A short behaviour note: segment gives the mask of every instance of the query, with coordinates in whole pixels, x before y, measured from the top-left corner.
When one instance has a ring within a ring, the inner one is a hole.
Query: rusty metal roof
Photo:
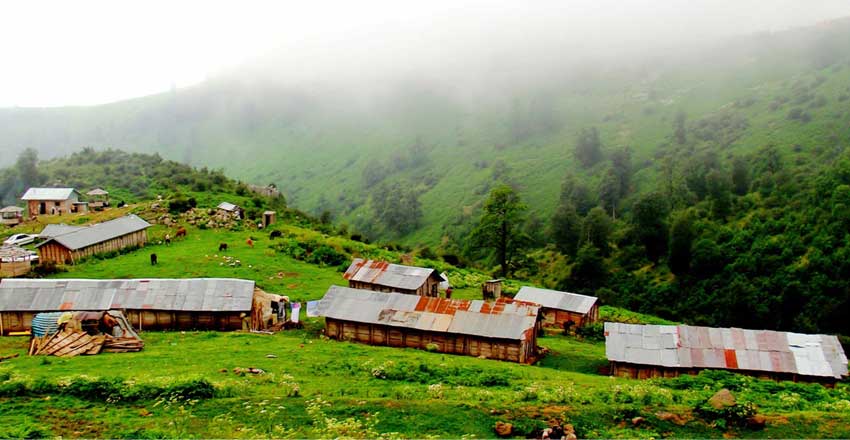
[[[86,193],[86,195],[93,196],[105,196],[109,194],[108,192],[100,188],[96,188]]]
[[[535,303],[547,308],[555,309],[584,314],[588,313],[597,301],[596,297],[589,296],[566,292],[537,288],[523,285],[514,298],[520,300]]]
[[[841,378],[848,375],[847,359],[836,336],[826,335],[814,335],[764,330],[750,330],[735,328],[715,328],[687,326],[640,325],[605,322],[606,354],[609,360],[635,364],[682,368],[706,368],[791,373],[812,376]]]
[[[62,245],[71,250],[76,250],[81,249],[109,240],[146,229],[151,226],[148,222],[135,215],[131,214],[126,216],[90,226],[81,228],[77,230],[48,237],[50,238],[35,247],[39,247],[54,241]]]
[[[4,245],[0,247],[0,262],[28,261],[32,259],[34,253],[18,246],[10,245]]]
[[[501,298],[494,303],[488,303],[481,300],[466,300],[423,297],[406,294],[377,292],[332,285],[317,306],[317,312],[319,316],[349,321],[409,328],[418,330],[471,335],[494,338],[520,340],[527,340],[533,333],[539,310],[538,306],[505,298]]]
[[[113,309],[182,311],[229,312],[247,312],[251,310],[255,283],[249,280],[212,278],[196,279],[137,279],[115,280],[61,279],[3,279],[0,283],[0,311],[35,311],[84,310],[99,311]]]
[[[24,210],[25,209],[17,206],[7,206],[1,209],[0,208],[0,213],[16,213],[23,212]]]
[[[29,188],[21,198],[23,200],[42,200],[46,201],[61,200],[66,200],[71,198],[74,193],[79,194],[74,188],[34,188]]]
[[[400,265],[381,261],[365,260],[356,257],[343,275],[346,280],[361,282],[405,290],[415,290],[422,286],[429,277],[434,277],[438,282],[443,281],[434,269]]]

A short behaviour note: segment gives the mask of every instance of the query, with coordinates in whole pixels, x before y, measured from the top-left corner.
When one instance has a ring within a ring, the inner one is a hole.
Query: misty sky
[[[482,54],[511,53],[511,48],[526,51],[538,42],[554,41],[579,49],[626,51],[634,48],[707,41],[760,31],[780,30],[850,15],[850,0],[659,0],[463,1],[404,2],[400,1],[290,1],[286,2],[234,1],[52,1],[31,0],[1,3],[0,13],[0,106],[49,106],[97,104],[164,91],[174,86],[183,87],[223,73],[239,72],[241,65],[276,66],[279,75],[334,77],[347,69],[384,71],[403,63],[409,69],[442,65],[459,70]],[[277,61],[268,65],[258,61],[271,58]]]

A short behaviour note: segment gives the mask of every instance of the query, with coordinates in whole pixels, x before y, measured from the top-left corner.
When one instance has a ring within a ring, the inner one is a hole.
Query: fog
[[[48,106],[89,105],[125,99],[196,84],[208,79],[272,80],[295,87],[368,87],[396,79],[433,81],[457,88],[538,81],[542,77],[593,66],[615,66],[674,53],[686,53],[742,35],[778,31],[850,15],[850,3],[845,0],[807,0],[581,1],[516,2],[494,1],[455,2],[451,1],[420,2],[376,1],[354,2],[264,2],[150,1],[133,4],[105,1],[60,2],[41,1],[5,3],[0,11],[0,106]]]

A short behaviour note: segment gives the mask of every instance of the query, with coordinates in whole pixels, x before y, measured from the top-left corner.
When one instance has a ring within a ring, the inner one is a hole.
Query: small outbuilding
[[[31,266],[34,256],[32,252],[17,246],[2,246],[0,249],[0,278],[15,277],[27,274],[31,270]]]
[[[254,296],[262,291],[256,288],[254,281],[248,280],[216,278],[194,279],[126,279],[120,280],[58,279],[0,279],[0,334],[31,330],[33,316],[41,312],[78,311],[100,312],[110,310],[120,310],[136,330],[233,330],[262,328],[263,322],[253,322],[252,313],[256,303],[262,303]]]
[[[152,225],[135,215],[131,215],[74,230],[64,225],[64,228],[56,227],[56,233],[63,229],[71,231],[53,236],[48,236],[47,240],[37,245],[40,261],[49,261],[59,264],[73,264],[82,259],[100,253],[118,251],[135,246],[139,247],[144,246],[147,241],[147,234],[146,229]],[[46,236],[43,230],[40,236]]]
[[[356,257],[344,274],[344,279],[348,280],[350,288],[370,290],[381,292],[395,292],[423,296],[435,297],[439,296],[438,287],[443,280],[435,269],[394,264],[382,261],[367,260]]]
[[[33,218],[42,215],[67,214],[77,212],[80,195],[74,188],[29,188],[20,199],[27,202],[29,218]]]
[[[276,211],[275,211],[268,210],[263,212],[263,228],[266,229],[271,225],[275,223],[276,221]]]
[[[5,225],[12,227],[22,223],[23,219],[23,213],[24,209],[20,207],[16,206],[8,206],[0,209],[0,224]]]
[[[493,303],[477,300],[457,300],[416,296],[393,292],[387,293],[336,286],[331,286],[325,295],[316,306],[317,316],[325,316],[327,337],[339,340],[349,340],[374,345],[416,348],[445,353],[457,354],[530,364],[537,360],[538,306],[505,298],[501,298]]]
[[[566,292],[523,286],[515,296],[514,299],[538,304],[542,307],[543,325],[547,327],[554,327],[573,330],[579,327],[594,323],[598,320],[599,310],[598,301],[596,297],[589,296]]]
[[[96,188],[86,193],[88,200],[89,206],[94,210],[99,211],[109,206],[109,193],[103,189],[99,188]]]
[[[735,328],[715,328],[679,325],[641,325],[605,322],[606,355],[611,365],[611,374],[615,376],[642,379],[661,377],[676,377],[683,374],[695,374],[704,369],[721,369],[767,379],[815,382],[831,385],[848,375],[848,360],[837,337],[829,335],[817,335],[761,330],[750,330]]]
[[[239,219],[243,219],[243,211],[241,207],[232,203],[226,202],[221,202],[217,207],[217,211],[221,214]]]

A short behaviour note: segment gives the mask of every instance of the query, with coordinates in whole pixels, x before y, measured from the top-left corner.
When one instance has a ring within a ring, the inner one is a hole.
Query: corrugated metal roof
[[[33,253],[30,251],[25,249],[18,246],[9,246],[5,245],[0,247],[0,261],[5,262],[24,261],[32,259]]]
[[[135,215],[131,214],[130,215],[79,229],[79,230],[66,233],[51,237],[46,241],[41,243],[37,247],[42,246],[52,241],[56,241],[70,250],[77,250],[115,238],[146,229],[152,225]]]
[[[104,196],[109,194],[108,192],[100,188],[96,188],[86,193],[86,195],[93,196]]]
[[[379,261],[367,260],[355,258],[344,274],[344,279],[404,290],[415,290],[422,286],[428,278],[434,276],[439,283],[441,279],[434,269],[400,265]]]
[[[598,299],[595,297],[566,292],[537,288],[523,285],[514,298],[520,300],[539,304],[544,307],[578,313],[585,314],[589,312]]]
[[[341,320],[409,328],[427,331],[442,332],[506,339],[525,340],[534,329],[539,309],[536,305],[517,302],[502,297],[494,303],[486,303],[480,300],[475,301],[414,296],[405,294],[377,292],[338,286],[331,286],[316,308],[318,315]]]
[[[0,283],[0,311],[36,311],[87,310],[100,311],[114,309],[185,311],[206,311],[247,312],[251,310],[255,283],[249,280],[214,278],[196,279],[144,279],[108,280],[69,279],[65,280],[43,279],[3,279]]]
[[[232,212],[238,209],[238,206],[232,203],[228,202],[221,202],[216,208]]]
[[[66,200],[71,198],[74,193],[80,194],[73,188],[29,188],[21,198],[23,200],[44,200],[48,201],[55,200]]]
[[[848,375],[847,358],[836,336],[824,335],[812,335],[778,331],[715,328],[688,326],[674,326],[640,325],[605,322],[606,354],[609,360],[637,364],[689,368],[704,368],[792,373],[810,376],[841,378]]]
[[[14,213],[23,212],[24,210],[25,209],[17,206],[7,206],[1,209],[0,208],[0,213]]]
[[[44,229],[39,233],[39,237],[44,238],[52,238],[72,232],[75,232],[86,228],[83,226],[77,226],[67,225],[63,223],[61,224],[50,224],[46,225]]]

